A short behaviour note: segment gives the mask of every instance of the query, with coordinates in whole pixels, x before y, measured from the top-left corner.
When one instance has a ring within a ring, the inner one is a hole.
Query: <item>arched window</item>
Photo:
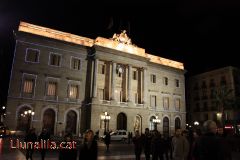
[[[45,110],[43,117],[43,128],[47,129],[50,134],[54,134],[55,118],[55,112],[54,110],[49,108],[50,109]]]
[[[169,121],[168,117],[164,117],[163,120],[163,135],[165,136],[169,136]]]
[[[76,134],[77,118],[77,113],[74,111],[72,110],[67,113],[66,122],[66,126],[65,131],[68,133],[72,133]]]
[[[127,130],[127,116],[123,113],[119,113],[117,117],[117,130]]]
[[[179,117],[178,116],[175,120],[175,130],[178,129],[182,128],[181,127],[181,122]]]
[[[153,119],[155,119],[155,116],[151,116],[149,124],[149,128],[150,130],[154,130],[154,126]]]
[[[29,130],[27,129],[30,128],[30,123],[27,116],[24,115],[24,112],[30,110],[31,108],[27,106],[24,106],[18,111],[17,116],[18,116],[17,119],[17,130],[25,131]]]

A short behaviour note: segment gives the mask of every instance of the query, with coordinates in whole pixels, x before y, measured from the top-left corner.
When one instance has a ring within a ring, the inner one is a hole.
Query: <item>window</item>
[[[164,77],[164,85],[168,85],[168,78],[166,77]]]
[[[99,64],[98,71],[99,74],[105,74],[105,65],[103,64]]]
[[[163,108],[166,110],[170,109],[169,108],[169,98],[168,97],[164,97],[163,100]]]
[[[39,50],[35,49],[27,48],[26,53],[25,61],[28,62],[39,62]]]
[[[151,75],[151,83],[156,83],[156,75],[152,74]]]
[[[61,60],[61,55],[52,53],[50,55],[50,60],[49,64],[55,66],[60,66]]]
[[[81,60],[77,58],[72,57],[71,62],[71,69],[78,70],[80,70],[81,66]]]
[[[30,74],[26,73],[23,73],[22,77],[21,90],[21,96],[27,98],[33,98],[35,95],[35,88],[37,75]]]
[[[137,80],[137,71],[133,71],[133,80]]]
[[[181,107],[180,103],[180,101],[181,103],[180,98],[176,98],[178,99],[175,99],[175,107],[176,111],[180,111],[180,105]]]
[[[70,85],[69,92],[69,98],[76,99],[78,98],[78,85]]]
[[[150,98],[150,104],[151,108],[156,108],[156,96],[155,95],[151,95]]]
[[[178,87],[180,86],[180,83],[178,79],[175,79],[175,86]]]
[[[48,96],[56,96],[57,86],[57,82],[48,82],[47,93]]]
[[[33,92],[34,79],[26,79],[24,80],[23,93],[25,93],[32,94]]]

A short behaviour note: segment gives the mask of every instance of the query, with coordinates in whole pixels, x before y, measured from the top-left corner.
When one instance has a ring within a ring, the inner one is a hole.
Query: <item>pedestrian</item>
[[[216,135],[217,130],[217,126],[215,122],[211,120],[208,120],[204,122],[203,127],[203,134],[196,142],[195,146],[193,150],[193,155],[195,160],[225,160],[224,158],[224,154],[225,152],[222,147],[219,139]]]
[[[137,129],[135,132],[135,135],[132,139],[132,141],[134,145],[134,149],[136,160],[140,160],[142,149],[142,145],[143,141],[142,143],[142,137],[141,137],[139,132]]]
[[[104,140],[106,147],[106,151],[109,152],[109,146],[111,142],[111,136],[109,131],[107,131],[105,136]]]
[[[151,145],[152,135],[150,133],[149,128],[145,128],[145,134],[143,136],[143,146],[145,157],[146,160],[150,160],[151,149]]]
[[[41,145],[41,142],[45,142],[43,141],[47,142],[48,139],[50,139],[50,135],[46,128],[43,128],[41,133],[40,134],[38,138],[38,141]],[[46,155],[47,148],[40,148],[41,158],[43,160],[45,159],[45,155]]]
[[[171,150],[171,146],[172,148],[171,144],[171,140],[169,136],[165,134],[163,138],[164,144],[164,153],[166,160],[169,160],[169,153]]]
[[[186,138],[185,138],[181,135],[182,133],[181,129],[177,129],[175,133],[175,135],[172,140],[173,154],[173,160],[185,160],[186,156],[187,157],[189,150],[188,151],[189,147],[189,144]]]
[[[185,130],[182,132],[182,136],[183,138],[185,143],[184,144],[184,160],[188,160],[188,158],[190,147],[190,143],[188,139],[189,137],[188,136],[188,132],[189,131]]]
[[[25,141],[27,145],[26,146],[26,160],[30,159],[31,160],[32,160],[32,156],[34,151],[34,147],[33,145],[37,140],[37,136],[35,132],[35,128],[31,128],[33,129],[30,129],[25,137],[24,141]]]
[[[84,138],[82,146],[80,148],[79,156],[79,160],[97,160],[98,150],[97,142],[94,138],[94,132],[91,130],[87,130],[84,135]]]
[[[73,137],[71,133],[67,133],[64,137],[64,142],[61,142],[61,146],[59,154],[59,160],[76,160],[77,158],[77,152],[76,148],[73,148],[73,146],[71,146],[68,144],[70,141],[71,145],[73,142]]]
[[[154,130],[153,133],[153,137],[151,142],[151,146],[152,160],[159,160],[157,159],[163,160],[164,158],[163,159],[164,147],[167,147],[165,146],[164,146],[164,142],[162,138],[161,139],[161,134],[156,130]]]

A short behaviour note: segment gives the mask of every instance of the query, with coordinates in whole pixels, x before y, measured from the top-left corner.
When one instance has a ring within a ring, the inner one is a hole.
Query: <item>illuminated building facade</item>
[[[221,118],[222,114],[221,109],[222,102],[224,101],[225,124],[227,125],[234,124],[234,120],[238,123],[240,122],[239,105],[238,101],[240,96],[240,69],[230,66],[227,67],[221,68],[213,70],[196,75],[189,78],[187,82],[187,103],[188,117],[189,123],[193,125],[195,121],[199,122],[201,126],[205,120],[210,119],[216,121],[219,126],[221,123]]]
[[[170,134],[177,128],[185,127],[185,80],[184,75],[185,71],[182,63],[152,55],[146,53],[144,49],[138,47],[132,44],[131,40],[124,31],[120,34],[114,34],[113,38],[109,39],[98,37],[95,40],[27,23],[21,22],[18,30],[16,33],[16,41],[15,52],[10,83],[7,107],[8,114],[6,119],[7,123],[11,129],[24,130],[27,122],[21,114],[26,110],[30,109],[36,113],[32,118],[31,125],[36,128],[38,132],[43,128],[48,128],[52,134],[58,134],[61,132],[70,132],[77,134],[89,128],[102,133],[106,128],[110,130],[124,129],[128,131],[138,130],[143,131],[148,126],[151,130],[155,127],[165,134]],[[106,113],[108,120],[101,119]]]

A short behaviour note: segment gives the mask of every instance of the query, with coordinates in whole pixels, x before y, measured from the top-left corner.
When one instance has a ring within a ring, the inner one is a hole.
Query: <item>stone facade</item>
[[[90,39],[57,31],[54,32],[50,29],[22,22],[16,36],[15,55],[14,57],[8,97],[6,122],[11,129],[23,130],[30,125],[36,128],[39,133],[42,128],[48,128],[52,134],[59,134],[63,132],[71,132],[76,134],[90,128],[101,133],[107,129],[111,130],[122,129],[129,131],[139,130],[143,132],[146,127],[155,128],[166,134],[171,134],[178,127],[184,128],[186,119],[185,102],[185,82],[183,65],[180,63],[145,53],[145,50],[128,43],[123,43],[124,39],[118,41],[111,39],[106,39],[99,37],[94,41]],[[35,112],[34,116],[28,117],[23,116],[25,110],[31,110]],[[105,112],[111,117],[107,122],[102,119]],[[161,120],[160,124],[154,126],[153,121],[156,117]]]

